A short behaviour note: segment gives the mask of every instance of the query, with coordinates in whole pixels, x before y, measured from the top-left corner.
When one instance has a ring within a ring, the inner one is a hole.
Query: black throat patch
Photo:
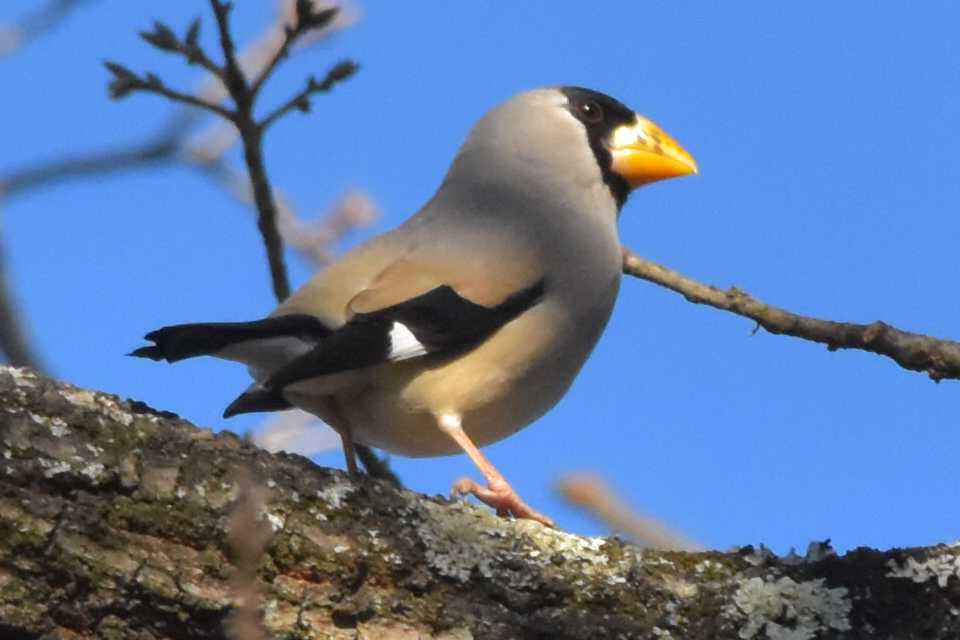
[[[623,206],[630,192],[629,184],[611,168],[612,156],[608,144],[613,131],[623,125],[632,125],[635,121],[635,113],[621,102],[602,93],[585,88],[567,86],[559,89],[568,99],[568,111],[586,127],[588,141],[600,168],[603,179],[609,188],[619,208]]]

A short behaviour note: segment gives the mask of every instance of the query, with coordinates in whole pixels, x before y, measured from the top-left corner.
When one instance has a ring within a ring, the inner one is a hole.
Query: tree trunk
[[[23,369],[0,368],[0,638],[193,638],[445,638],[591,639],[633,638],[806,640],[816,638],[960,638],[960,546],[944,546],[883,552],[861,549],[837,558],[826,544],[812,545],[806,557],[780,557],[748,547],[729,552],[683,553],[642,550],[617,539],[588,538],[547,529],[534,523],[508,521],[467,503],[422,496],[367,478],[352,480],[339,471],[319,468],[300,456],[268,453],[227,432],[215,434],[143,404],[58,383]]]

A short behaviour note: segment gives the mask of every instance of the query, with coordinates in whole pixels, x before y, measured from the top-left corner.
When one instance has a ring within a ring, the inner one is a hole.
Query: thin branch
[[[0,198],[18,195],[31,189],[43,187],[67,180],[125,171],[175,160],[180,142],[174,138],[163,138],[121,148],[102,150],[73,156],[17,170],[0,177]]]
[[[241,139],[258,214],[258,227],[265,247],[274,294],[280,302],[290,294],[290,287],[285,261],[283,239],[277,227],[278,207],[266,171],[262,147],[264,132],[268,126],[292,108],[309,109],[308,95],[317,92],[329,91],[332,86],[353,74],[357,67],[351,62],[342,62],[333,67],[321,83],[310,78],[307,88],[286,105],[274,112],[261,124],[254,117],[254,103],[260,89],[296,40],[311,31],[318,31],[329,25],[339,13],[335,7],[316,11],[311,0],[295,0],[292,6],[297,20],[294,27],[286,27],[283,38],[275,51],[267,55],[253,85],[249,84],[246,74],[238,58],[229,23],[232,4],[221,0],[209,0],[216,20],[224,62],[223,67],[215,66],[197,43],[200,26],[199,20],[194,20],[182,41],[166,24],[156,22],[152,31],[140,33],[144,40],[163,51],[183,54],[190,63],[197,62],[209,69],[213,75],[221,79],[236,109],[230,111],[204,96],[188,95],[166,87],[158,77],[149,73],[143,78],[119,64],[108,62],[106,66],[114,76],[109,88],[113,98],[121,98],[134,91],[148,91],[165,96],[172,100],[212,111],[235,124]],[[281,22],[286,19],[281,12]]]
[[[228,120],[234,120],[234,113],[216,104],[208,102],[195,96],[177,91],[169,88],[162,84],[160,85],[146,85],[145,90],[153,92],[166,97],[172,100],[193,106],[213,112]]]
[[[281,60],[286,58],[289,54],[290,47],[297,37],[297,31],[293,28],[286,26],[284,32],[284,36],[280,45],[270,57],[267,61],[263,68],[251,84],[250,92],[255,98],[259,93],[266,81],[272,74],[275,68]]]
[[[266,116],[260,123],[261,128],[266,129],[276,121],[292,110],[297,109],[303,112],[309,112],[310,108],[309,97],[315,93],[328,92],[338,83],[347,79],[355,73],[359,68],[357,64],[349,60],[343,60],[330,69],[322,81],[318,82],[313,77],[309,78],[306,87],[285,103]]]
[[[218,115],[230,121],[236,121],[236,114],[233,112],[219,105],[190,94],[184,93],[168,87],[151,76],[141,86],[135,87],[137,89],[157,94],[166,97],[171,100],[209,111]]]
[[[311,3],[305,3],[301,0],[293,0],[295,19],[294,26],[284,25],[284,36],[282,41],[252,84],[250,92],[255,97],[280,61],[287,57],[294,42],[308,31],[321,29],[333,21],[340,11],[339,7],[331,7],[315,13]]]
[[[210,73],[216,78],[223,79],[223,70],[206,55],[201,48],[197,47],[195,54],[187,54],[189,60],[198,64]]]
[[[773,334],[784,334],[824,344],[832,351],[839,349],[858,349],[889,357],[905,369],[925,372],[935,381],[946,379],[960,379],[960,343],[901,330],[880,321],[869,324],[845,323],[803,316],[766,304],[738,288],[724,290],[698,282],[666,267],[640,257],[625,247],[623,273],[652,282],[681,294],[690,302],[704,304],[754,320],[757,324]]]
[[[276,225],[277,208],[266,172],[262,150],[262,135],[259,129],[242,134],[245,159],[249,169],[255,201],[259,212],[258,225],[266,249],[274,293],[278,301],[282,301],[290,295],[290,287],[283,250],[283,242]]]
[[[272,24],[253,42],[245,47],[239,56],[239,63],[246,77],[251,78],[259,78],[265,68],[287,36],[288,25],[297,21],[296,0],[277,0],[277,14]],[[302,52],[306,47],[316,45],[334,32],[354,25],[359,18],[356,12],[341,8],[336,14],[335,19],[323,29],[312,29],[302,35],[290,49]],[[219,102],[229,96],[229,92],[222,81],[209,77],[197,94],[213,102]]]
[[[258,225],[266,250],[273,290],[278,301],[284,300],[291,291],[285,262],[283,243],[277,228],[277,208],[267,175],[262,152],[262,141],[263,129],[256,124],[253,115],[253,98],[245,76],[237,60],[235,48],[229,28],[229,15],[232,5],[218,0],[210,0],[216,19],[225,60],[224,66],[225,84],[236,106],[234,121],[239,131],[249,172],[256,205],[259,212]]]
[[[163,23],[158,21],[155,22],[153,31],[140,31],[141,38],[162,51],[177,54],[184,57],[189,64],[198,64],[209,72],[214,77],[224,81],[224,70],[211,60],[203,49],[198,43],[201,26],[200,18],[196,18],[189,26],[183,40],[177,37],[173,30]]]
[[[0,172],[0,198],[8,198],[35,189],[46,187],[68,180],[116,173],[179,161],[183,142],[198,118],[197,112],[191,109],[183,108],[174,113],[154,134],[140,142],[122,147],[75,154],[64,158],[11,171],[5,175]]]
[[[229,14],[232,10],[232,3],[215,0],[210,0],[216,19],[220,40],[221,48],[224,54],[223,78],[228,90],[238,107],[238,112],[248,111],[251,105],[249,89],[245,75],[238,61],[234,42],[229,27]]]

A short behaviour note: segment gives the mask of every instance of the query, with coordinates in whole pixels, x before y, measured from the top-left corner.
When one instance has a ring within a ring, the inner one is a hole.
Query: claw
[[[453,486],[453,492],[460,494],[471,494],[485,504],[496,510],[497,516],[534,520],[548,527],[555,528],[555,523],[551,518],[535,510],[524,502],[510,485],[506,481],[499,479],[493,479],[486,488],[468,478],[461,478]]]

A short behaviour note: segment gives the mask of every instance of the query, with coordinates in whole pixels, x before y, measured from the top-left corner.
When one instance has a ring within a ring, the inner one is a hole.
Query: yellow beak
[[[610,149],[612,156],[612,170],[621,176],[633,188],[664,179],[698,173],[697,164],[689,153],[655,124],[642,116],[637,115],[635,124],[622,126],[613,131],[610,142]]]

